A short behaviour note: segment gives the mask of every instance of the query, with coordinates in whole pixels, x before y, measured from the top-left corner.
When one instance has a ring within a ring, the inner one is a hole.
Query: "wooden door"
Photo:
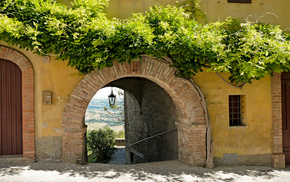
[[[0,155],[9,155],[22,154],[23,149],[22,140],[22,77],[20,68],[12,62],[5,60],[0,59],[0,148]]]

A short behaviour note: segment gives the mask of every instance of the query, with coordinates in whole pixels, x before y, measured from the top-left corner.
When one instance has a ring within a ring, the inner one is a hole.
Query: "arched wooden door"
[[[23,153],[22,130],[22,74],[20,68],[14,63],[6,60],[0,59],[0,148],[0,155],[14,155]]]

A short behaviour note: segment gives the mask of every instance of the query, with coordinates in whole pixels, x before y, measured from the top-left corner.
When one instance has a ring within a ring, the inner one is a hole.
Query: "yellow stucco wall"
[[[269,23],[277,25],[281,25],[282,29],[290,28],[290,22],[289,24],[290,15],[289,11],[290,5],[290,0],[275,0],[277,1],[269,0],[252,0],[252,3],[228,3],[227,0],[200,0],[200,9],[205,15],[208,22],[223,21],[229,16],[243,20],[248,19],[253,22],[260,21],[265,23]],[[122,19],[130,17],[132,13],[142,13],[149,10],[149,7],[153,5],[160,5],[164,6],[168,4],[175,5],[176,0],[110,0],[108,8],[106,8],[106,12],[109,18],[115,17]],[[61,2],[69,6],[73,0],[58,0],[56,1]],[[204,23],[204,18],[200,17],[196,19]],[[179,0],[180,3],[184,0]]]
[[[70,96],[73,90],[82,78],[77,71],[71,68],[72,67],[67,67],[67,62],[59,61],[54,61],[55,56],[51,56],[51,63],[44,63],[40,60],[36,61],[39,62],[36,64],[37,68],[35,68],[36,73],[35,77],[40,79],[40,82],[36,81],[36,83],[41,83],[38,85],[36,85],[36,88],[41,88],[39,92],[37,92],[37,96],[41,96],[36,98],[36,103],[41,101],[42,93],[44,91],[51,91],[53,100],[51,105],[47,105],[41,104],[41,121],[37,126],[38,132],[37,137],[43,136],[60,135],[62,134],[62,116],[65,105],[67,100]]]
[[[235,88],[227,84],[212,72],[199,73],[194,79],[201,88],[206,97],[212,124],[214,145],[214,157],[222,157],[224,153],[235,153],[242,155],[271,154],[272,150],[272,123],[271,88],[271,79],[269,76],[262,79],[251,84],[247,84],[241,89]],[[19,50],[30,60],[33,66],[35,75],[35,107],[36,139],[48,136],[62,136],[62,116],[66,101],[73,90],[82,78],[76,70],[66,66],[67,62],[59,61],[55,61],[52,55],[50,63],[43,63],[41,57],[29,51]],[[244,18],[249,17],[250,20],[254,21],[258,19],[264,22],[276,24],[280,24],[284,28],[289,27],[290,14],[288,12],[288,7],[290,7],[290,0],[284,0],[277,1],[267,0],[262,1],[252,0],[252,4],[230,4],[225,0],[202,0],[201,4],[201,8],[206,14],[208,22],[223,20],[228,16]],[[111,3],[107,11],[110,17],[114,17],[123,18],[128,17],[132,13],[142,12],[148,9],[150,5],[171,3],[175,1],[157,0],[111,0]],[[246,95],[246,114],[247,126],[241,127],[229,127],[228,110],[228,95]],[[53,103],[50,105],[42,105],[42,91],[52,91],[53,95]],[[275,13],[278,17],[266,14],[268,12]],[[10,46],[0,41],[0,45]],[[12,47],[18,50],[18,47]]]
[[[247,84],[241,89],[233,87],[226,83],[214,73],[210,72],[201,73],[194,77],[194,79],[201,88],[205,95],[212,125],[214,149],[214,157],[218,157],[222,158],[224,153],[236,153],[239,155],[247,155],[270,154],[272,150],[272,123],[271,88],[271,78],[268,76],[258,81],[255,81],[251,84]],[[229,111],[228,96],[231,95],[245,95],[246,98],[245,103],[246,107],[245,110],[246,126],[230,127],[229,124]],[[222,76],[226,79],[226,74]]]
[[[149,7],[156,5],[166,6],[168,4],[175,5],[176,1],[177,0],[109,0],[109,5],[105,10],[108,16],[108,18],[113,18],[115,17],[121,19],[125,19],[129,17],[134,13],[142,13],[149,10]],[[70,5],[73,0],[57,0],[57,1],[67,5]]]
[[[241,20],[245,20],[247,18],[253,22],[260,21],[265,23],[269,23],[277,25],[281,25],[281,28],[285,29],[286,28],[290,28],[290,15],[289,11],[290,5],[290,0],[275,0],[277,1],[269,0],[252,0],[252,4],[238,3],[228,3],[227,0],[201,0],[200,5],[201,10],[205,13],[208,22],[221,21],[225,19],[230,16],[236,18],[241,18]]]
[[[135,1],[129,0],[110,0],[108,8],[106,8],[106,13],[107,13],[109,18],[117,17],[118,18],[124,19],[130,17],[132,13],[142,13],[149,10],[149,7],[154,5],[158,5],[165,6],[168,4],[175,5],[176,0],[133,0]]]

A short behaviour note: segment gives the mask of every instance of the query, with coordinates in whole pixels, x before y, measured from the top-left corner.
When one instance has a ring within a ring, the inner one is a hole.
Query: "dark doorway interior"
[[[178,134],[175,123],[178,121],[175,105],[167,92],[157,84],[147,79],[136,77],[126,77],[128,78],[123,78],[110,83],[117,87],[125,90],[124,101],[125,123],[126,163],[138,163],[171,160],[178,160]]]

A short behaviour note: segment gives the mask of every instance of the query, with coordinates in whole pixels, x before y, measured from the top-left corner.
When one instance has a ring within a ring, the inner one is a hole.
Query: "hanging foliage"
[[[12,45],[17,45],[41,55],[52,53],[56,54],[59,60],[69,60],[68,64],[83,73],[88,73],[95,69],[113,66],[113,61],[124,62],[140,57],[143,53],[160,58],[165,57],[171,58],[173,62],[172,66],[177,68],[179,75],[188,78],[203,70],[213,71],[219,73],[230,73],[229,80],[235,84],[244,83],[250,83],[274,72],[288,71],[290,67],[289,61],[290,53],[289,35],[283,32],[278,26],[262,24],[254,24],[250,22],[242,23],[235,19],[229,18],[223,22],[216,22],[202,25],[191,19],[184,9],[171,6],[162,7],[154,6],[144,14],[136,14],[127,20],[107,19],[103,10],[108,4],[108,0],[75,0],[71,8],[50,0],[2,0],[0,4],[0,39]]]

